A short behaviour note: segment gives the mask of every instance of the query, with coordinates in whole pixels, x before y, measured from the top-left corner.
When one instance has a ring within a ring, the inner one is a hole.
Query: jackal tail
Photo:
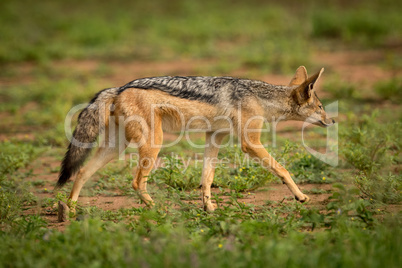
[[[102,133],[109,122],[110,108],[109,110],[110,105],[114,103],[114,99],[118,94],[119,88],[109,88],[103,90],[96,94],[89,104],[80,114],[78,118],[78,124],[73,133],[73,136],[66,153],[62,162],[58,180],[57,182],[56,189],[61,187],[73,176],[77,173],[90,153],[92,149],[96,144],[97,137]]]

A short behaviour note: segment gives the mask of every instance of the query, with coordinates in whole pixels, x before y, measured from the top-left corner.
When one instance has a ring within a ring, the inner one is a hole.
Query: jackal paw
[[[76,208],[74,207],[70,207],[69,216],[71,218],[75,218],[77,216],[76,212]]]
[[[211,203],[208,203],[204,205],[204,210],[207,212],[213,212],[216,208],[216,206]]]
[[[297,197],[296,195],[295,198],[295,199],[301,203],[307,203],[311,200],[310,199],[307,195],[304,194],[302,199]]]

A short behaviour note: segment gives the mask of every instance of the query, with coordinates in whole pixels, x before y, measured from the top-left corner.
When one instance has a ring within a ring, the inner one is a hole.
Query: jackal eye
[[[323,106],[321,105],[317,106],[322,110],[323,110]]]

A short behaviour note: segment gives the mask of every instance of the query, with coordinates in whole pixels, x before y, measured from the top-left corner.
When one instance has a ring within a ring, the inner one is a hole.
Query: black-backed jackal
[[[99,92],[79,115],[78,124],[61,166],[57,187],[63,186],[71,177],[76,176],[69,200],[76,201],[85,182],[100,168],[113,159],[131,143],[138,147],[139,162],[131,185],[147,205],[152,205],[153,201],[147,191],[147,177],[152,169],[162,144],[164,131],[184,131],[188,129],[197,129],[206,133],[206,140],[201,185],[204,210],[213,211],[214,207],[211,201],[211,185],[213,181],[216,160],[223,138],[231,132],[238,136],[242,150],[252,158],[257,159],[266,168],[281,179],[288,187],[298,201],[303,202],[309,201],[309,197],[301,192],[286,169],[273,159],[260,142],[260,131],[265,121],[274,119],[308,121],[324,128],[334,124],[334,120],[328,118],[314,90],[314,85],[322,73],[323,69],[309,78],[305,67],[300,66],[287,86],[277,86],[260,81],[227,77],[157,77],[137,79],[121,87],[105,89]],[[82,169],[81,167],[101,133],[104,141],[90,160]]]

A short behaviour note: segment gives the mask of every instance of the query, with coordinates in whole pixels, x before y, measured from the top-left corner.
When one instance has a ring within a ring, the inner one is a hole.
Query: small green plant
[[[0,142],[0,175],[11,174],[18,169],[27,165],[31,159],[32,159],[38,154],[38,150],[28,143],[15,143],[8,141],[4,142]]]
[[[317,183],[327,183],[332,182],[329,170],[329,165],[316,158],[312,156],[308,153],[304,151],[300,151],[300,153],[295,153],[295,159],[291,163],[290,169],[293,173],[296,181],[304,182]]]
[[[219,158],[224,160],[216,166],[215,176],[213,185],[224,188],[228,188],[237,192],[242,192],[255,189],[264,185],[274,180],[274,176],[262,167],[260,163],[255,162],[244,154],[239,147],[235,146],[236,147],[230,147],[222,151],[219,155]]]
[[[386,100],[390,100],[395,103],[400,104],[402,101],[402,79],[399,79],[396,78],[386,81],[379,82],[375,84],[374,88],[376,92],[381,98]]]
[[[335,227],[335,225],[344,224],[344,222],[340,221],[339,218],[346,218],[353,224],[364,224],[365,227],[372,227],[375,222],[375,218],[373,216],[373,208],[370,202],[367,200],[365,200],[358,197],[361,193],[359,189],[355,187],[347,187],[339,183],[332,186],[336,190],[330,198],[332,201],[327,205],[327,209],[329,212],[329,216],[330,224]]]
[[[0,189],[0,219],[3,221],[11,221],[19,216],[20,210],[22,206],[22,201],[21,203],[19,196],[15,193],[17,192],[7,192],[5,191]]]
[[[401,199],[400,194],[401,183],[400,176],[395,176],[389,173],[391,168],[399,162],[400,142],[401,125],[398,121],[391,124],[381,124],[376,122],[377,112],[373,112],[370,116],[366,115],[362,116],[357,125],[346,128],[341,134],[342,142],[341,152],[349,164],[353,166],[359,172],[354,181],[361,191],[365,196],[371,198],[385,202],[396,202]]]
[[[309,190],[304,190],[302,191],[306,194],[327,194],[332,192],[332,190],[326,190],[318,188],[313,188]]]
[[[363,196],[372,200],[377,200],[386,203],[398,203],[402,201],[402,177],[400,174],[396,175],[392,174],[384,175],[378,174],[372,175],[368,177],[362,173],[358,175],[357,174],[354,181],[356,186],[359,188]]]
[[[170,155],[166,155],[164,163],[164,166],[157,169],[149,176],[149,182],[154,182],[158,184],[162,183],[162,182],[176,189],[183,190],[189,190],[194,188],[198,186],[200,181],[201,175],[201,170],[196,168],[193,166],[188,166],[186,170],[184,170],[184,165],[181,159]]]
[[[357,169],[363,172],[366,177],[378,172],[382,169],[393,164],[396,159],[397,155],[391,152],[400,147],[400,142],[398,136],[401,130],[401,124],[397,122],[390,124],[380,124],[376,122],[376,118],[378,115],[378,111],[373,113],[370,115],[363,115],[357,124],[345,129],[341,132],[342,144],[341,152],[345,157],[347,161]]]

